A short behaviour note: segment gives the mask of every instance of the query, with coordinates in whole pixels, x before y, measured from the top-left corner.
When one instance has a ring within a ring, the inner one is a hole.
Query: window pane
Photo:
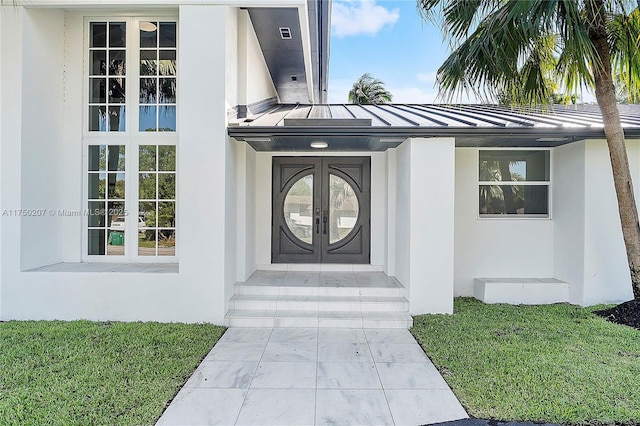
[[[106,103],[106,80],[103,78],[92,78],[90,80],[90,84],[89,91],[90,89],[89,98],[89,103]]]
[[[95,22],[90,24],[90,47],[106,47],[106,22]]]
[[[347,181],[335,175],[330,174],[329,201],[329,243],[332,244],[345,238],[355,226],[359,215],[359,205],[357,197],[353,188]]]
[[[108,171],[125,171],[125,146],[121,145],[109,145],[108,156],[109,154],[108,163]]]
[[[89,173],[88,178],[88,199],[105,199],[106,173]]]
[[[154,76],[157,75],[157,50],[144,50],[140,52],[140,75],[150,75]]]
[[[107,255],[124,255],[125,243],[125,231],[118,231],[108,230],[107,251]]]
[[[89,210],[88,215],[88,227],[100,227],[104,228],[106,225],[106,216],[105,203],[96,201],[89,201],[88,206]]]
[[[160,60],[160,75],[167,76],[175,76],[177,68],[176,63],[176,50],[162,50],[159,52]]]
[[[108,227],[116,229],[121,229],[122,225],[118,222],[123,222],[126,217],[125,205],[123,201],[117,201],[113,202],[107,202],[107,223]],[[113,222],[121,216],[124,220],[119,220],[114,224]]]
[[[158,199],[175,199],[175,174],[171,173],[167,173],[163,174],[158,174]]]
[[[140,106],[139,113],[139,131],[156,131],[156,115],[157,107],[148,105],[149,106]]]
[[[140,33],[140,47],[157,47],[157,22],[151,22],[145,21],[139,23]]]
[[[111,22],[109,25],[109,47],[126,47],[126,24],[123,22]]]
[[[124,50],[110,50],[109,53],[109,75],[116,76],[122,76],[126,75],[126,69],[125,65],[126,51]]]
[[[283,213],[286,225],[293,234],[302,241],[308,244],[313,244],[313,179],[313,175],[309,174],[298,179],[288,191],[284,201]]]
[[[101,145],[99,146],[88,146],[88,171],[102,171],[106,170],[106,145]]]
[[[479,153],[479,181],[549,181],[550,173],[549,154],[548,150],[537,150],[533,151],[525,150],[510,151],[506,150],[493,151],[481,150]]]
[[[89,229],[88,232],[88,255],[105,255],[105,231],[98,229]]]
[[[479,210],[481,215],[499,215],[501,214],[514,215],[522,214],[527,215],[543,215],[548,216],[548,185],[480,185],[479,190]]]
[[[113,199],[125,199],[125,173],[108,173],[108,198]]]
[[[106,105],[99,106],[89,106],[89,131],[107,131],[106,121]]]
[[[90,75],[106,75],[106,51],[102,50],[90,51]]]
[[[139,199],[143,200],[146,199],[152,200],[156,198],[156,173],[139,173]]]
[[[144,222],[143,227],[153,228],[156,227],[156,202],[139,202],[139,214],[143,221]]]
[[[175,227],[175,202],[158,202],[158,227]]]
[[[176,103],[176,78],[159,78],[159,103]]]
[[[159,27],[160,25],[160,34],[159,47],[176,47],[176,22],[160,22]]]
[[[156,171],[156,145],[141,145],[139,148],[139,171]]]
[[[152,104],[156,102],[157,89],[156,85],[157,79],[155,78],[140,78],[140,94],[139,99],[141,104]],[[155,122],[155,115],[154,120]]]
[[[124,78],[109,78],[109,103],[125,103],[125,87],[126,87]]]
[[[156,250],[157,230],[153,229],[147,229],[139,233],[138,240],[138,256],[156,256]]]
[[[175,256],[175,230],[168,230],[162,229],[158,231],[158,256]]]
[[[110,106],[109,109],[108,122],[109,120],[109,131],[125,131],[125,106]]]
[[[159,119],[158,128],[159,131],[176,131],[176,106],[160,106],[159,108],[158,121]]]
[[[159,103],[176,103],[176,78],[159,78]]]
[[[164,171],[176,171],[176,146],[158,146],[159,154],[159,170]]]

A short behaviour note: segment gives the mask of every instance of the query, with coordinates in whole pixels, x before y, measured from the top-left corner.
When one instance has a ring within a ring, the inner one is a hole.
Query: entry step
[[[333,327],[356,328],[411,328],[413,320],[409,313],[409,302],[405,297],[405,289],[396,279],[381,272],[307,272],[257,271],[245,282],[236,284],[226,317],[228,325],[236,327]]]
[[[233,327],[266,327],[270,328],[287,327],[371,328],[390,328],[409,329],[413,324],[413,318],[406,312],[387,312],[383,311],[377,312],[345,311],[301,311],[289,310],[285,311],[271,310],[240,310],[235,309],[227,311],[228,326]]]
[[[408,311],[409,301],[404,297],[344,296],[331,296],[265,295],[251,295],[241,294],[232,296],[230,303],[230,309],[246,310],[257,309],[304,311],[359,311],[366,312],[389,311]]]

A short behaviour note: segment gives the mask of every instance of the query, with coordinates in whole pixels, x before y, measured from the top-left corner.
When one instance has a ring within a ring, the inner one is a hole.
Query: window
[[[84,127],[86,186],[85,195],[87,214],[85,233],[85,257],[89,260],[151,260],[161,256],[166,260],[176,257],[176,185],[177,169],[176,164],[177,62],[177,22],[167,19],[138,19],[129,17],[113,19],[86,19],[87,42],[86,91],[87,118]]]
[[[140,145],[139,150],[139,220],[138,255],[143,256],[175,256],[175,229],[176,167],[175,146],[158,146]]]
[[[550,154],[550,150],[479,150],[479,217],[508,216],[549,217]]]
[[[140,55],[139,126],[139,131],[175,131],[176,127],[176,22],[141,22],[140,27]]]
[[[89,131],[125,131],[126,91],[126,22],[94,22],[90,24],[89,47]]]

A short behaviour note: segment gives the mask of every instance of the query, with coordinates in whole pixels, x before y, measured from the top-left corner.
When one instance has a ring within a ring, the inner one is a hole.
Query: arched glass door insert
[[[359,204],[357,196],[354,189],[347,181],[336,175],[330,173],[329,182],[329,243],[334,244],[344,239],[349,235],[356,225],[358,219],[359,209]]]
[[[309,174],[298,179],[291,187],[288,191],[284,199],[283,214],[286,225],[293,235],[302,241],[308,244],[312,244],[313,240],[312,227],[313,229],[313,175]]]

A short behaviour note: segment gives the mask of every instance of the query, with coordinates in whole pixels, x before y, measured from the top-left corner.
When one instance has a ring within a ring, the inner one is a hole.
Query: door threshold
[[[315,272],[327,272],[331,271],[336,272],[380,272],[384,270],[383,265],[357,264],[339,264],[315,263],[311,264],[295,263],[276,263],[272,264],[262,264],[256,265],[256,270],[263,271],[292,271]]]

